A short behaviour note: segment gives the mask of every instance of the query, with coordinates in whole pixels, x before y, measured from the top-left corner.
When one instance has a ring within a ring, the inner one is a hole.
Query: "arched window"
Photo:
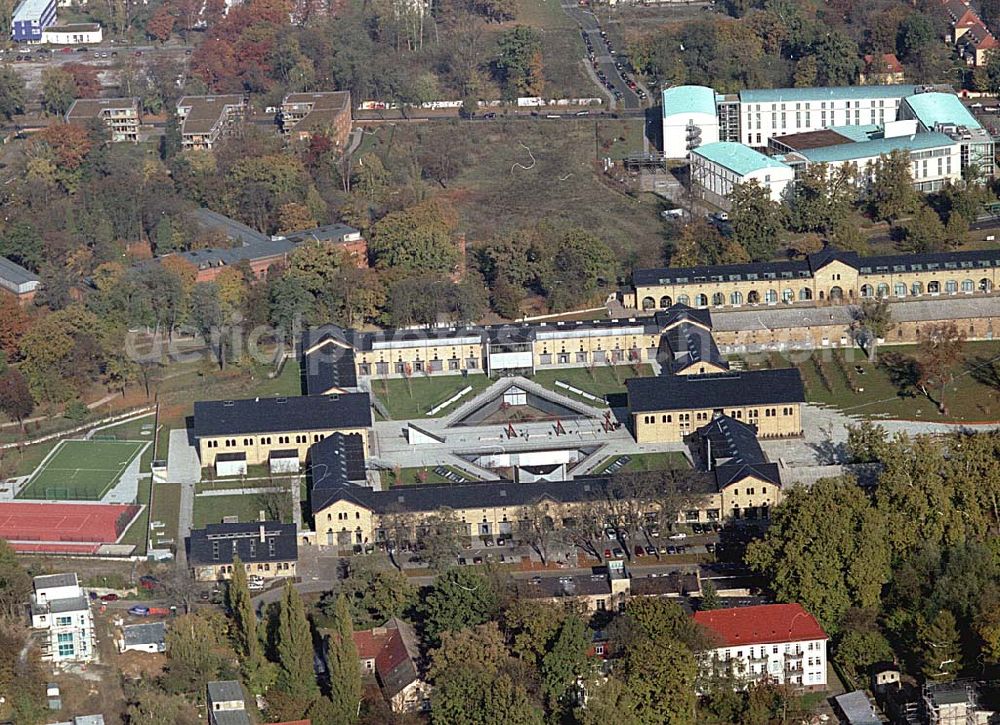
[[[911,288],[911,296],[919,296],[923,294],[923,286],[921,282],[917,281],[912,283]]]
[[[905,283],[897,282],[894,286],[894,295],[897,297],[906,297],[906,287]]]
[[[933,280],[928,283],[927,288],[927,292],[930,294],[936,294],[940,293],[940,284],[938,280]]]
[[[704,307],[708,306],[708,299],[707,295],[703,294],[699,294],[695,296],[695,305],[698,307]]]
[[[949,294],[956,294],[958,290],[958,285],[957,281],[953,280],[947,280],[945,283],[945,292]]]
[[[860,290],[861,297],[865,298],[869,298],[873,296],[873,290],[872,286],[868,284],[863,284]]]
[[[889,288],[888,284],[884,283],[880,283],[877,287],[876,294],[878,298],[885,298],[889,296]]]
[[[799,301],[808,301],[812,299],[812,292],[810,288],[805,287],[800,290],[799,295]]]
[[[778,294],[776,290],[770,289],[765,294],[765,300],[766,304],[776,304],[778,300]]]
[[[655,302],[654,298],[646,296],[648,297],[643,298],[642,303],[642,310],[649,310],[655,308]]]
[[[730,304],[734,306],[742,305],[743,301],[743,297],[742,293],[738,291],[735,291],[730,294]]]
[[[967,279],[962,282],[962,293],[973,293],[975,290],[975,284],[971,279]]]
[[[712,302],[713,306],[721,306],[725,304],[725,298],[724,293],[718,292],[713,294]]]
[[[671,297],[667,296],[663,296],[660,300],[660,308],[664,309],[670,307],[672,303]]]
[[[760,300],[758,290],[752,290],[748,293],[747,300],[749,304],[758,304]]]
[[[677,299],[678,304],[682,304],[686,305],[689,304],[689,297],[686,295],[679,295]]]
[[[794,290],[788,288],[782,291],[782,301],[785,303],[790,303],[794,302],[795,298]]]
[[[979,283],[979,291],[983,292],[988,293],[992,291],[992,282],[987,278],[982,278]]]

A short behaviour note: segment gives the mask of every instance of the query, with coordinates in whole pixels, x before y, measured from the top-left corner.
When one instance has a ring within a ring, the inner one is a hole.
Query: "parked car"
[[[137,606],[130,607],[128,611],[131,614],[137,616],[142,616],[144,617],[149,615],[150,611],[148,607],[135,605]]]
[[[677,548],[674,546],[668,546],[667,549],[666,553],[669,555],[673,555],[678,553]]]
[[[640,545],[636,545],[634,548],[634,552],[636,557],[643,557],[645,554],[643,547]]]
[[[683,532],[676,532],[678,533],[671,534],[668,538],[672,540],[682,540],[687,538],[687,534]]]
[[[615,547],[612,551],[613,556],[616,558],[621,558],[625,555],[621,548]]]
[[[610,548],[608,548],[604,550],[604,559],[608,559],[612,558],[612,552]]]
[[[716,547],[714,543],[710,542],[706,544],[706,551],[709,553],[713,553],[716,551]]]
[[[119,595],[112,593],[108,593],[100,597],[101,601],[108,602],[113,602],[119,599]]]
[[[655,556],[657,552],[655,547],[651,546],[646,546],[645,549],[646,554],[650,556]]]

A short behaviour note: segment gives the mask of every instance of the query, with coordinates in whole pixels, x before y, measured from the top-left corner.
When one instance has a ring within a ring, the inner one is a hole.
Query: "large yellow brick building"
[[[698,375],[679,375],[629,379],[626,383],[633,433],[638,443],[663,442],[681,442],[698,428],[708,424],[717,415],[727,415],[736,420],[754,426],[759,437],[775,438],[801,435],[801,405],[805,400],[804,390],[798,370],[792,368]]]
[[[366,392],[284,398],[266,398],[196,402],[194,406],[194,426],[193,431],[202,467],[214,465],[221,453],[229,457],[240,456],[246,465],[267,464],[274,453],[287,457],[290,451],[303,464],[310,447],[335,433],[358,434],[367,453],[372,418],[370,397]]]
[[[993,250],[861,257],[855,253],[828,248],[799,261],[768,262],[708,267],[643,269],[633,272],[634,294],[627,302],[641,310],[665,309],[677,303],[703,308],[727,308],[803,304],[832,304],[856,302],[864,298],[881,297],[893,299],[927,298],[963,295],[985,295],[994,293],[1000,271],[1000,250]]]

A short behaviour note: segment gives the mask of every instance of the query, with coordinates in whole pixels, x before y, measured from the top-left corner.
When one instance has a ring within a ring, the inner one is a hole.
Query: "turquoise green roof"
[[[713,89],[705,86],[685,85],[664,89],[662,93],[663,118],[679,114],[696,113],[716,115],[716,95]]]
[[[868,158],[875,158],[888,154],[894,150],[916,151],[955,145],[954,141],[945,134],[936,132],[928,132],[907,136],[895,137],[887,139],[881,138],[855,143],[840,144],[832,146],[803,150],[796,153],[812,163],[833,163]]]
[[[981,128],[980,124],[954,94],[935,92],[928,92],[910,96],[905,99],[906,104],[911,108],[915,117],[928,129],[933,129],[938,123],[953,124],[970,128]]]
[[[718,142],[699,146],[693,152],[726,168],[740,175],[745,175],[752,172],[769,168],[789,168],[787,165],[739,143],[731,142]]]
[[[871,85],[867,86],[818,87],[744,90],[739,92],[740,103],[760,103],[843,100],[860,100],[872,98],[901,98],[912,95],[916,89],[914,85]]]

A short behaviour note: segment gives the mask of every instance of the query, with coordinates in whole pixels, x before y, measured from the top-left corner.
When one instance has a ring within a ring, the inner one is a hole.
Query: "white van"
[[[668,209],[661,212],[661,217],[665,219],[680,219],[684,217],[685,213],[684,209],[678,208]]]

